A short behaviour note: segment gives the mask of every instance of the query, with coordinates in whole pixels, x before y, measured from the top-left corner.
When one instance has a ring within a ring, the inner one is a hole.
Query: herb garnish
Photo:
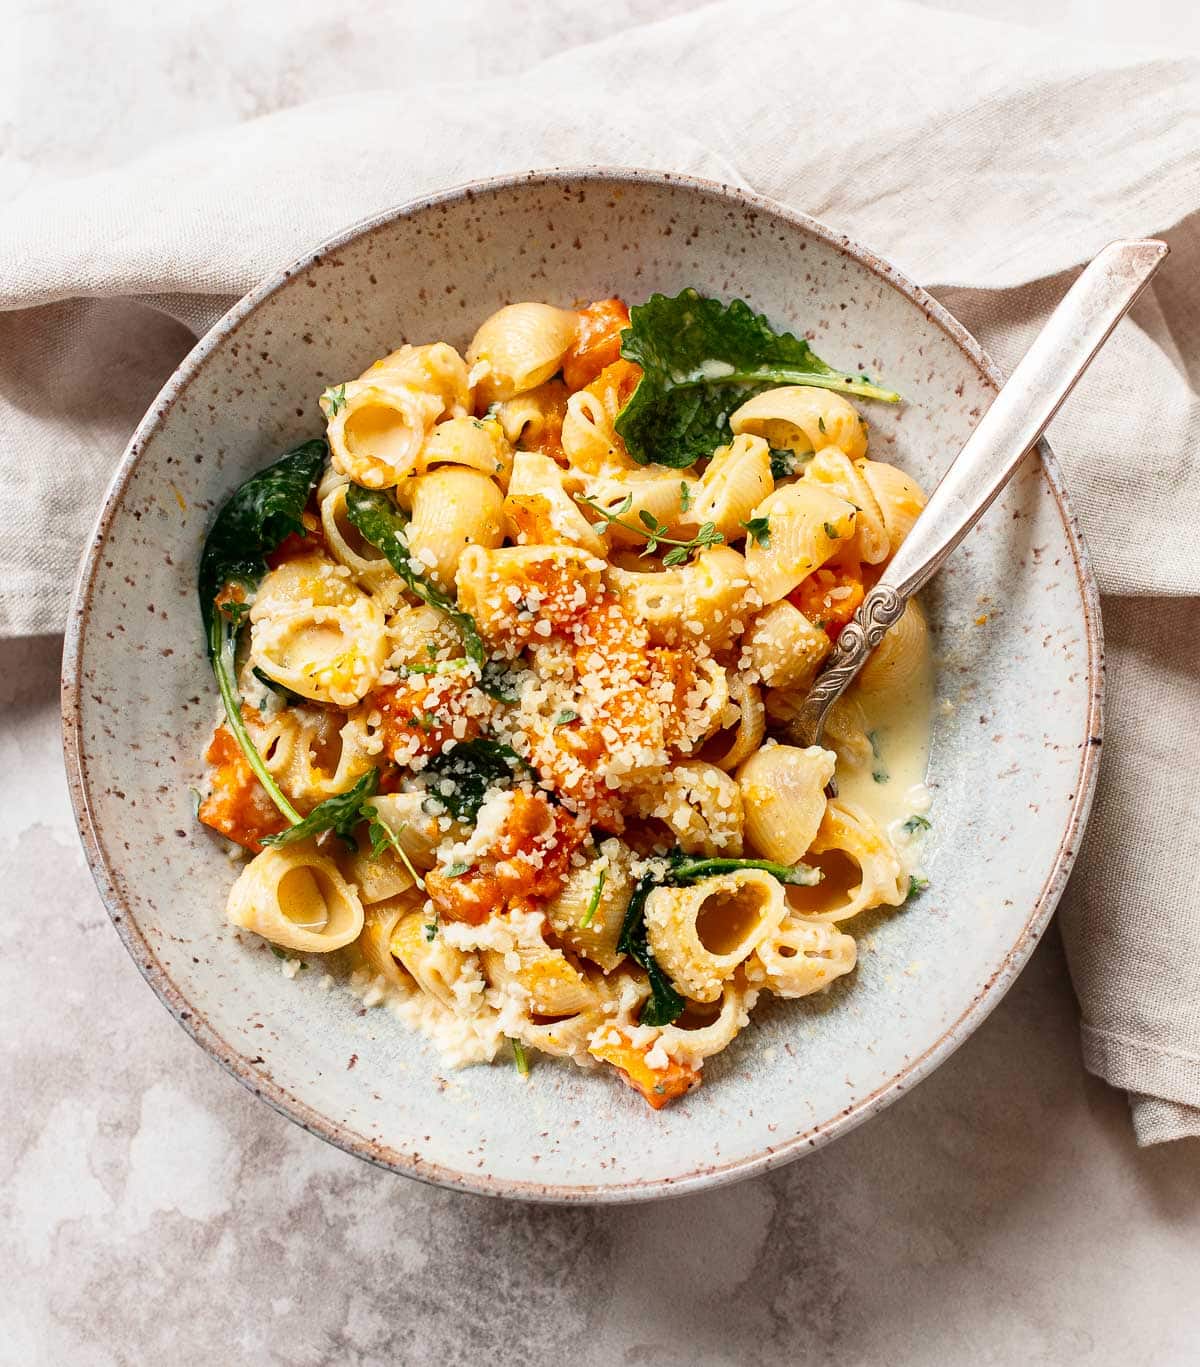
[[[410,857],[398,838],[405,828],[403,824],[396,832],[390,828],[375,805],[367,801],[362,808],[362,815],[369,821],[368,834],[371,844],[371,856],[378,859],[386,848],[391,848],[412,878],[416,887],[423,891],[425,887],[424,880],[413,864]]]
[[[574,721],[579,719],[580,714],[576,710],[569,708],[564,708],[557,714],[552,724],[554,729],[567,725]]]
[[[426,941],[431,943],[436,938],[438,931],[438,923],[436,922],[425,923],[424,928],[424,933]]]
[[[679,540],[668,535],[669,528],[657,519],[653,513],[644,509],[638,512],[642,527],[620,520],[632,508],[633,496],[628,494],[614,512],[607,511],[593,498],[577,492],[574,499],[595,511],[609,523],[646,539],[646,546],[640,555],[647,556],[656,552],[661,543],[673,547],[663,558],[664,567],[670,567],[682,564],[691,552],[724,543],[724,537],[710,520],[699,528],[696,536],[687,540]]]
[[[770,448],[770,456],[771,474],[774,481],[778,481],[796,474],[799,465],[806,463],[805,459],[798,456],[792,449]]]
[[[836,540],[841,539],[839,533],[834,525],[827,521],[823,523],[823,529],[827,537],[831,540]]]
[[[467,862],[455,861],[444,869],[444,876],[447,878],[457,878],[462,876],[469,871],[470,866]]]
[[[929,886],[928,880],[923,878],[918,878],[914,875],[910,875],[908,890],[905,901],[909,900],[926,890]]]
[[[509,1037],[509,1042],[511,1046],[517,1071],[522,1077],[528,1077],[530,1070],[528,1060],[522,1042],[514,1037]]]
[[[466,742],[462,742],[430,759],[425,772],[437,775],[440,780],[431,787],[430,796],[459,821],[468,824],[476,820],[487,790],[493,786],[510,784],[522,762],[516,752],[503,743],[485,737]]]
[[[912,834],[919,830],[927,830],[931,829],[931,822],[923,816],[918,814],[914,814],[907,819],[903,824],[901,828],[905,833]]]
[[[750,540],[762,547],[769,547],[770,537],[769,519],[766,515],[761,517],[753,517],[740,524],[746,531]]]
[[[680,486],[680,511],[686,513],[690,509],[692,502],[692,492],[690,487],[686,481],[681,481]]]
[[[237,637],[250,609],[249,599],[267,571],[266,555],[290,534],[305,535],[302,513],[328,453],[323,439],[304,443],[243,483],[220,510],[206,540],[199,567],[198,587],[208,653],[230,728],[252,770],[277,808],[293,826],[304,820],[279,787],[250,738],[241,711],[241,700],[235,681]]]
[[[606,870],[602,869],[599,874],[598,878],[591,895],[584,915],[579,923],[580,929],[586,929],[592,922],[599,906],[606,880]]]
[[[874,730],[867,733],[867,739],[870,745],[873,757],[876,762],[872,774],[873,780],[880,785],[889,781],[890,776],[882,761],[882,756],[877,734]]]
[[[647,973],[652,995],[642,1008],[639,1019],[642,1025],[663,1026],[673,1023],[684,1010],[685,1000],[675,990],[650,950],[644,916],[646,903],[651,892],[662,886],[685,886],[705,878],[742,869],[762,869],[786,884],[812,886],[821,880],[820,871],[805,865],[789,866],[766,860],[731,858],[691,859],[676,847],[667,858],[665,868],[648,870],[636,883],[626,912],[617,946],[618,952],[626,953]]]
[[[336,387],[327,389],[322,396],[327,403],[326,414],[329,419],[334,418],[341,409],[346,406],[347,401],[346,394],[346,384],[344,383]]]
[[[364,819],[363,804],[378,788],[379,770],[369,769],[350,789],[343,793],[334,795],[321,802],[303,819],[282,832],[262,837],[262,844],[275,848],[283,847],[304,839],[314,837],[331,829],[352,849],[356,847],[352,832],[354,827]]]
[[[738,299],[727,305],[688,289],[674,298],[656,294],[630,310],[630,325],[621,335],[621,356],[642,367],[642,379],[614,423],[633,459],[643,464],[655,462],[677,468],[688,467],[728,439],[730,414],[755,393],[773,386],[792,384],[814,386],[895,403],[900,395],[825,365],[805,341],[789,333],[776,333],[765,319]]]

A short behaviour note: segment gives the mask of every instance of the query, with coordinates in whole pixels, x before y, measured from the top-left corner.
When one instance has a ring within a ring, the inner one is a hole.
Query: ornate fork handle
[[[908,598],[930,578],[988,508],[1039,438],[1080,376],[1167,255],[1166,243],[1148,239],[1115,242],[1103,249],[1078,277],[944,474],[927,505],[874,588],[866,596],[854,618],[843,629],[835,649],[788,729],[793,739],[805,746],[818,743],[830,707],[850,684],[871,651],[902,614]]]
[[[817,743],[829,709],[858,673],[870,653],[903,614],[907,598],[889,585],[878,583],[865,597],[854,617],[843,629],[833,651],[789,727],[801,744],[807,745]]]

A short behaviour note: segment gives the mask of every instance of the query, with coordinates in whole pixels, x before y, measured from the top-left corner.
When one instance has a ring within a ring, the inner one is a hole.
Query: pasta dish
[[[245,860],[228,894],[228,920],[268,942],[291,976],[317,957],[368,1005],[388,1004],[459,1064],[511,1057],[524,1074],[535,1051],[614,1070],[656,1109],[698,1085],[704,1060],[727,1048],[762,995],[803,998],[854,972],[860,949],[847,926],[868,909],[898,906],[916,892],[929,797],[922,787],[929,684],[926,622],[913,601],[831,715],[824,748],[794,745],[788,727],[827,654],[925,505],[919,485],[893,464],[869,458],[864,404],[899,400],[865,375],[839,372],[748,308],[687,292],[629,307],[613,298],[574,308],[511,303],[484,321],[463,353],[444,342],[402,346],[319,397],[326,430],[243,483],[216,517],[198,576],[207,646],[222,702],[198,816]]]

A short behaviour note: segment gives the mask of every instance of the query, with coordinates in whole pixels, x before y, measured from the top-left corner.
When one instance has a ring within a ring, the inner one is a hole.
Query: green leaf
[[[429,760],[425,773],[435,775],[440,781],[431,785],[431,793],[458,821],[469,824],[475,821],[489,787],[509,785],[522,762],[516,753],[508,745],[486,738],[479,738],[471,741],[459,743]],[[448,793],[443,791],[447,779],[452,787]]]
[[[369,819],[370,814],[363,811],[364,802],[376,792],[379,779],[379,771],[371,768],[349,790],[326,799],[320,803],[302,820],[281,833],[264,837],[262,843],[277,849],[320,834],[331,829],[354,849],[353,828],[365,819]]]
[[[428,581],[422,569],[410,554],[406,538],[407,518],[387,494],[351,484],[347,487],[346,508],[349,521],[369,543],[381,551],[412,593],[421,601],[445,614],[459,631],[467,655],[483,674],[487,661],[487,656],[476,623],[470,615],[459,610],[451,597]],[[493,696],[497,696],[484,680],[480,686]]]
[[[311,701],[272,679],[263,671],[256,666],[250,671],[266,688],[281,698],[285,706],[303,705]]]
[[[397,831],[392,830],[385,821],[377,806],[370,802],[364,802],[361,815],[368,820],[368,837],[370,841],[371,858],[379,858],[387,848],[392,849],[413,880],[415,886],[423,891],[425,887],[424,881],[398,837],[406,827],[403,823]]]
[[[690,487],[686,481],[681,481],[680,486],[680,506],[681,512],[686,513],[690,508],[692,501],[692,492]]]
[[[586,929],[592,922],[599,906],[606,880],[606,870],[602,869],[599,874],[584,915],[579,923],[580,929]]]
[[[556,729],[562,726],[567,725],[578,719],[580,714],[575,710],[568,708],[564,708],[555,717],[552,726]]]
[[[206,539],[199,566],[198,587],[207,651],[230,729],[253,772],[277,808],[293,826],[303,818],[285,796],[257,750],[245,726],[236,679],[237,637],[249,611],[249,602],[229,602],[218,611],[216,599],[228,586],[239,586],[250,596],[267,570],[266,556],[290,533],[304,533],[302,514],[327,454],[326,442],[317,439],[294,449],[241,485],[220,510]]]
[[[896,403],[900,395],[867,383],[864,379],[834,370],[814,354],[807,342],[789,333],[776,333],[765,319],[738,299],[727,305],[689,289],[674,298],[658,294],[630,310],[631,326],[622,333],[622,357],[643,367],[643,378],[614,424],[632,457],[641,464],[655,462],[681,469],[691,465],[730,439],[729,416],[754,393],[779,385],[809,385]]]
[[[750,540],[765,548],[770,545],[770,536],[769,519],[766,515],[761,517],[753,517],[739,524],[747,531]]]
[[[336,387],[327,389],[322,397],[326,400],[327,405],[326,414],[329,419],[334,418],[337,414],[347,403],[346,392],[346,384],[344,383]]]
[[[923,816],[918,814],[914,814],[904,822],[901,829],[906,833],[912,834],[919,830],[927,830],[931,829],[931,822]]]
[[[448,878],[457,878],[466,874],[470,870],[470,865],[464,862],[456,861],[447,866],[444,871],[444,876]]]
[[[823,523],[823,529],[826,536],[831,540],[836,540],[840,539],[840,535],[835,526],[827,521]]]
[[[508,1037],[513,1052],[516,1069],[521,1076],[525,1077],[529,1076],[530,1068],[523,1044],[520,1040],[514,1037]]]
[[[910,875],[908,891],[906,897],[906,901],[910,900],[926,890],[929,886],[928,880],[923,878],[918,878],[914,875]]]
[[[222,507],[207,537],[201,557],[198,582],[202,614],[207,630],[214,614],[216,598],[227,585],[236,584],[252,591],[267,571],[266,557],[289,533],[304,534],[302,514],[329,451],[324,440],[312,440],[297,447],[243,483]],[[231,614],[238,619],[244,611]]]

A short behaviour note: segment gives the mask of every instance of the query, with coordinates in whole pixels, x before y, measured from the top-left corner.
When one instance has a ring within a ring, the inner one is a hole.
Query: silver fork
[[[938,484],[919,518],[878,581],[840,634],[837,644],[788,728],[789,738],[803,747],[819,743],[828,713],[888,630],[901,617],[906,603],[934,574],[994,500],[1042,434],[1072,388],[1168,254],[1167,244],[1156,239],[1119,240],[1106,246],[1085,268],[1006,382]]]

